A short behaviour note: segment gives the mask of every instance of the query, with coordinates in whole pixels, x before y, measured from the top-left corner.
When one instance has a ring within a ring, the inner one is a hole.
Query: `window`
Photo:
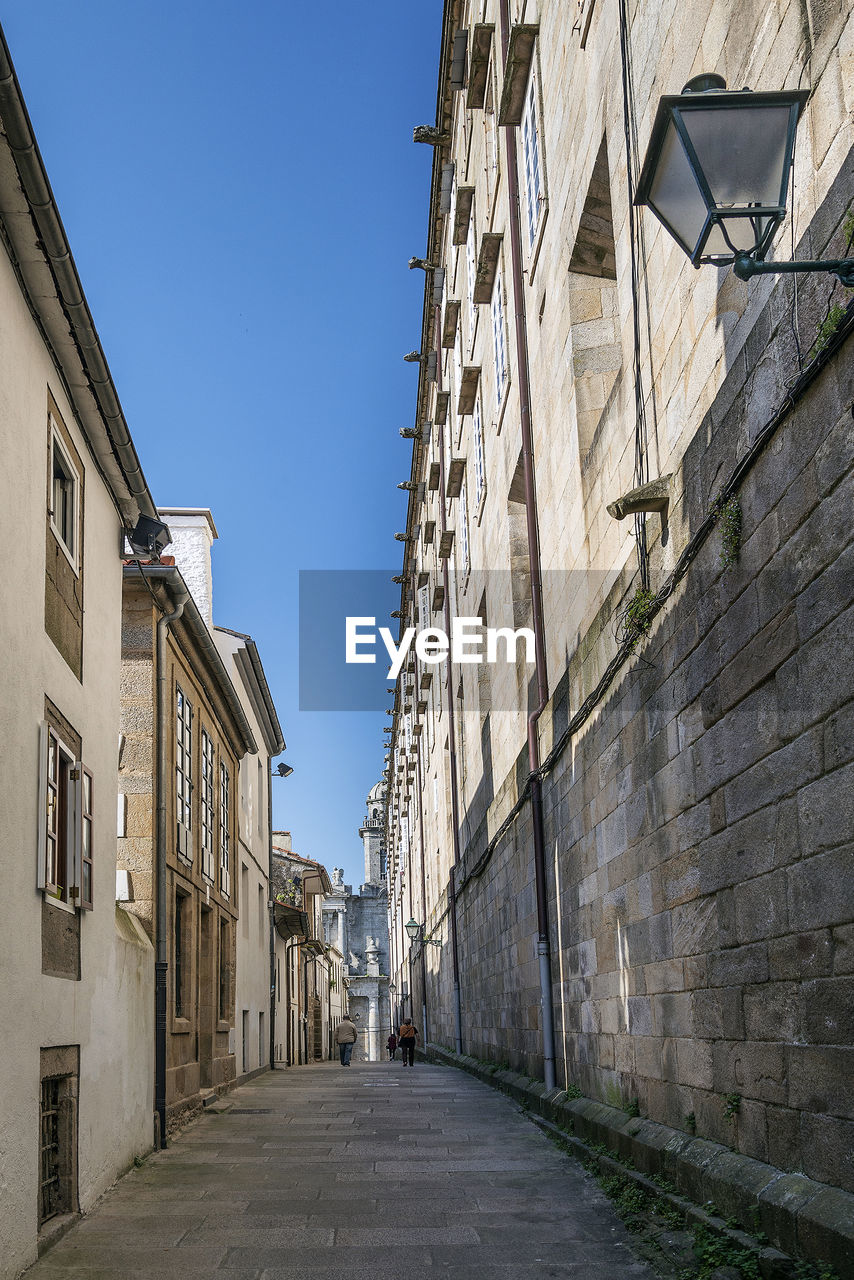
[[[478,509],[485,490],[485,464],[483,430],[479,395],[475,401],[473,420],[474,450],[475,506]]]
[[[40,726],[39,775],[39,821],[37,887],[59,902],[87,909],[93,909],[93,776],[46,721]]]
[[[429,585],[424,585],[418,589],[418,618],[419,630],[426,630],[429,626],[430,618],[429,595]]]
[[[178,853],[188,861],[192,861],[192,824],[191,820],[192,806],[192,707],[180,687],[176,685],[176,845]]]
[[[381,847],[379,855],[379,868],[380,880],[383,881],[387,879],[387,853],[385,849]]]
[[[186,1002],[185,998],[186,986],[186,963],[187,949],[186,945],[187,903],[186,895],[177,893],[175,899],[174,946],[174,1011],[176,1019],[186,1017]]]
[[[468,528],[467,493],[465,478],[463,479],[459,497],[459,529],[461,560],[463,570],[467,571],[470,566],[470,554]]]
[[[212,739],[206,731],[202,729],[201,738],[201,853],[203,875],[213,882],[214,876],[214,823],[215,819],[214,798],[214,748]]]
[[[434,775],[433,782],[433,790],[434,814],[439,815],[439,789],[438,776]]]
[[[220,763],[220,886],[222,894],[227,898],[230,893],[230,782],[229,771],[225,763]]]
[[[77,570],[77,544],[79,485],[79,477],[58,431],[52,425],[51,436],[51,527],[72,567]]]
[[[532,72],[528,86],[522,120],[522,135],[526,223],[529,249],[533,247],[539,225],[544,197],[541,151],[537,120],[537,89],[535,76]]]
[[[502,403],[507,377],[507,359],[505,333],[502,273],[500,268],[496,275],[491,304],[494,356],[496,383],[496,402],[498,407]]]
[[[406,750],[409,751],[412,746],[413,737],[412,732],[412,715],[408,711],[404,716],[404,735]]]
[[[474,209],[471,210],[466,246],[467,286],[467,296],[469,316],[470,333],[474,330],[474,292],[477,268],[475,246],[474,215]]]

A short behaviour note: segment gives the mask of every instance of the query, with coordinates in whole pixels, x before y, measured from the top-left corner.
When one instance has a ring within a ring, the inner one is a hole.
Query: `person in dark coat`
[[[398,1043],[396,1035],[392,1032],[389,1036],[387,1041],[387,1045],[389,1060],[394,1060],[396,1056],[396,1051]]]

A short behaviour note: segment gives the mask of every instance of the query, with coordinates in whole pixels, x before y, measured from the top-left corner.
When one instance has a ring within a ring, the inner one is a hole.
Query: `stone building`
[[[160,948],[165,962],[156,999],[164,1000],[165,1034],[154,1043],[156,1105],[163,1135],[182,1122],[210,1097],[233,1084],[239,1071],[235,1053],[235,983],[238,916],[248,877],[239,876],[239,772],[242,759],[259,751],[246,713],[215,641],[211,612],[210,576],[200,555],[201,576],[187,563],[188,583],[174,564],[127,563],[124,569],[118,855],[120,897]],[[201,531],[217,536],[209,512],[195,512]],[[261,951],[269,963],[269,945],[265,935]]]
[[[331,893],[323,903],[323,925],[325,938],[343,954],[347,989],[347,1006],[360,1032],[359,1055],[370,1061],[381,1060],[394,1016],[389,1004],[389,953],[387,867],[384,830],[384,808],[385,786],[381,781],[371,789],[366,801],[367,811],[359,833],[363,843],[365,880],[355,895],[351,886],[344,884],[342,869],[333,868]]]
[[[270,881],[272,851],[271,794],[271,759],[283,751],[285,744],[258,650],[251,636],[215,626],[214,638],[227,666],[258,747],[257,753],[244,755],[239,767],[240,810],[237,827],[240,876],[240,917],[236,942],[235,1049],[237,1080],[275,1065],[274,1031],[275,1011],[270,992],[275,980]]]
[[[729,0],[647,7],[602,0],[450,0],[444,6],[436,120],[415,134],[432,160],[424,303],[401,595],[401,626],[450,626],[455,616],[534,632],[532,660],[451,666],[410,658],[397,683],[388,798],[393,977],[399,988],[424,969],[431,1040],[595,1098],[614,1133],[637,1108],[675,1153],[671,1177],[703,1200],[730,1159],[757,1179],[735,1216],[757,1209],[775,1242],[793,1248],[793,1214],[766,1207],[780,1170],[802,1179],[797,1248],[832,1255],[840,1237],[820,1222],[820,1206],[854,1190],[854,1032],[850,1018],[854,924],[851,696],[852,302],[832,274],[736,276],[730,262],[694,269],[677,241],[635,198],[660,99],[704,72],[764,92],[803,89],[788,212],[769,256],[837,259],[851,252],[854,17],[850,6],[791,0],[755,7]],[[719,157],[721,183],[758,167],[756,145],[734,129]],[[410,944],[404,925],[413,916],[441,946]],[[682,212],[701,203],[693,184]]]
[[[0,33],[0,444],[0,532],[5,550],[0,597],[0,642],[4,658],[3,696],[0,700],[3,752],[1,792],[4,905],[0,945],[0,1016],[3,1028],[3,1086],[0,1114],[0,1277],[13,1280],[78,1212],[85,1212],[152,1144],[153,952],[143,928],[115,902],[116,755],[121,648],[122,540],[156,515],[81,284],[4,39]]]
[[[275,1029],[276,1062],[285,1066],[328,1060],[334,1056],[333,1036],[341,1016],[341,995],[343,984],[343,956],[323,939],[322,903],[332,888],[328,873],[322,864],[293,852],[290,831],[273,832],[273,906],[276,974],[275,995],[276,1020]]]

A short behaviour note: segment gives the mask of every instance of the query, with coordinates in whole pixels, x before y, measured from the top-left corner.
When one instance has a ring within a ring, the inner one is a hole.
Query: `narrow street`
[[[27,1273],[27,1280],[165,1280],[172,1277],[215,1276],[224,1280],[388,1280],[402,1276],[522,1280],[569,1276],[592,1280],[651,1277],[651,1272],[631,1254],[628,1235],[603,1195],[575,1161],[561,1153],[507,1098],[454,1069],[418,1064],[411,1070],[394,1063],[319,1064],[266,1075],[228,1095],[229,1111],[204,1116],[178,1137],[168,1151],[152,1156],[108,1193],[100,1207],[80,1223]]]

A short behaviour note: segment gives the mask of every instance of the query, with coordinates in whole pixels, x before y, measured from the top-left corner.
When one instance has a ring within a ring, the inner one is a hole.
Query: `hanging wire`
[[[632,78],[627,0],[619,0],[619,21],[624,130],[626,152],[633,330],[633,373],[635,408],[635,455],[634,464],[635,486],[643,485],[648,479],[648,435],[642,376],[640,340],[640,288],[638,231],[634,200],[636,183],[635,160],[637,153],[637,127]],[[643,589],[649,589],[649,568],[645,516],[641,512],[634,517],[641,585]]]

